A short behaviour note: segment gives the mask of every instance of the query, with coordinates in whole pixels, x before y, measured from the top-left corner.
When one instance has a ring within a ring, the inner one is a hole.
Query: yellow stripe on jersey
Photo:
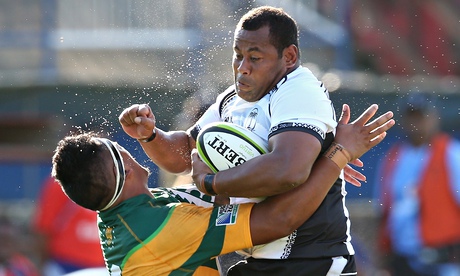
[[[218,276],[220,275],[219,271],[211,268],[209,267],[201,266],[194,272],[193,276]]]
[[[188,204],[180,204],[171,209],[169,213],[168,218],[156,232],[146,240],[137,246],[128,253],[123,263],[122,271],[124,276],[135,275],[167,275],[173,271],[182,271],[184,275],[197,275],[192,268],[185,269],[181,267],[184,263],[197,256],[196,254],[197,250],[202,243],[203,238],[208,230],[209,223],[213,210],[210,208],[203,208]],[[253,247],[250,234],[249,221],[250,214],[253,204],[244,204],[239,206],[236,223],[231,225],[219,226],[212,226],[215,231],[223,231],[221,227],[225,227],[225,236],[224,241],[220,240],[214,241],[217,243],[223,243],[223,248],[222,252],[214,252],[216,256],[222,254],[249,247]],[[199,271],[205,271],[211,275],[214,273],[212,269],[206,270],[202,266]],[[208,260],[195,260],[199,262],[204,262]]]
[[[202,240],[202,234],[206,232],[212,209],[198,208],[196,206],[185,204],[181,204],[171,210],[168,220],[157,233],[153,235],[141,245],[137,246],[123,267],[123,274],[128,276],[130,272],[134,275],[140,275],[137,273],[155,273],[153,275],[166,275],[173,270],[177,269],[186,261],[190,258],[200,245]],[[193,271],[185,271],[184,272],[190,273]]]
[[[226,232],[223,246],[221,254],[225,254],[238,250],[253,247],[251,235],[250,230],[250,215],[252,208],[255,204],[243,204],[239,207],[237,224],[229,225],[226,228]],[[236,240],[247,241],[247,242],[244,248],[241,248],[241,243],[235,243]]]

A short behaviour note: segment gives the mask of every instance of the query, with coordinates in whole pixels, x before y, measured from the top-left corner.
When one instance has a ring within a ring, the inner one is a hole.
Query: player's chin
[[[241,89],[237,88],[236,91],[239,97],[243,99],[248,102],[250,102],[257,101],[258,99],[254,97],[254,92],[253,94],[252,90],[246,89]]]
[[[152,175],[151,174],[151,172],[149,168],[145,166],[141,166],[143,170],[147,175],[148,176]]]

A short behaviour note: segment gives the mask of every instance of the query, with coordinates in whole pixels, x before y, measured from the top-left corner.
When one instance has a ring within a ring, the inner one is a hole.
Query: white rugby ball
[[[211,169],[214,173],[237,166],[255,157],[268,152],[267,143],[253,132],[241,126],[232,123],[222,122],[208,124],[201,130],[197,138],[196,144],[199,156]]]

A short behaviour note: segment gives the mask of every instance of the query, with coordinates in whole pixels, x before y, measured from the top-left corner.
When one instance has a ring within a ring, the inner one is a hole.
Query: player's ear
[[[298,59],[298,47],[293,44],[289,45],[291,46],[286,47],[283,51],[283,57],[285,60],[286,66],[287,68],[291,68],[297,65]]]
[[[125,179],[126,179],[130,177],[131,177],[132,173],[133,173],[133,169],[131,168],[125,168]]]

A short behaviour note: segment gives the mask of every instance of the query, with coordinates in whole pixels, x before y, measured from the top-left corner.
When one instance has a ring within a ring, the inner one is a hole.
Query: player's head
[[[107,139],[99,137],[93,133],[84,133],[82,134],[70,135],[59,142],[52,160],[53,164],[52,174],[60,184],[68,197],[76,203],[86,208],[93,210],[103,210],[109,208],[117,199],[120,196],[124,186],[125,178],[125,171],[123,158],[118,148],[119,146]]]
[[[241,18],[235,30],[233,47],[234,51],[233,58],[233,67],[235,86],[239,96],[245,100],[251,102],[258,101],[264,96],[286,75],[299,66],[298,29],[295,21],[281,9],[265,6],[250,11]]]
[[[430,141],[434,134],[438,132],[440,123],[439,115],[435,109],[436,101],[434,97],[429,94],[421,92],[412,92],[402,99],[400,104],[401,118],[401,122],[403,129],[411,143],[418,145],[426,143]]]
[[[269,31],[269,41],[278,51],[279,58],[281,58],[284,49],[291,45],[295,45],[298,49],[299,42],[298,37],[298,27],[296,21],[282,9],[268,6],[262,6],[251,10],[244,15],[242,17],[236,27],[236,32],[240,30],[255,31],[263,27],[268,27]]]

